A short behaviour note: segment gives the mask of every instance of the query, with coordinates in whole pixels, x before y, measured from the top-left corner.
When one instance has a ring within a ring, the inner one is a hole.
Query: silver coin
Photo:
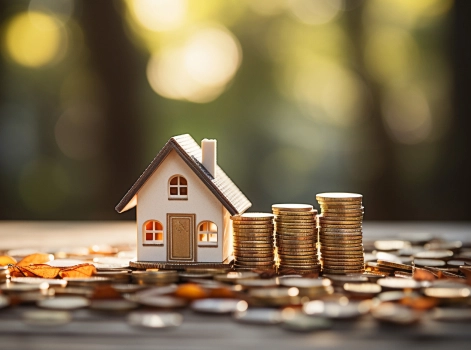
[[[149,296],[145,298],[140,297],[136,298],[132,300],[142,305],[159,308],[179,308],[187,306],[187,301],[181,298],[170,296]]]
[[[419,289],[425,286],[427,284],[411,279],[400,278],[392,277],[388,277],[386,278],[378,279],[377,284],[384,288],[391,289]]]
[[[196,312],[216,314],[225,314],[234,312],[238,310],[238,306],[241,300],[235,299],[213,298],[208,298],[206,299],[195,300],[191,305],[192,310]]]
[[[45,283],[33,284],[15,283],[7,282],[7,283],[0,285],[0,289],[4,294],[18,293],[34,291],[45,290],[49,288],[49,284],[44,282]]]
[[[71,310],[88,307],[90,305],[90,301],[87,298],[79,296],[65,296],[59,297],[49,299],[41,300],[37,301],[37,306],[43,308],[59,310]]]
[[[72,315],[68,311],[32,310],[31,311],[27,311],[22,314],[22,320],[24,323],[36,326],[57,326],[69,323],[72,319]]]
[[[305,314],[301,312],[297,312],[289,308],[282,311],[283,320],[280,326],[288,330],[298,332],[308,332],[316,330],[322,330],[331,328],[333,324],[331,320],[321,317],[312,317]]]
[[[181,314],[172,312],[133,312],[128,315],[127,320],[130,325],[138,327],[153,328],[161,328],[176,327],[181,325],[183,321],[183,317]]]
[[[332,319],[350,319],[358,317],[363,315],[370,311],[371,303],[369,300],[358,302],[349,301],[346,297],[342,297],[337,301],[326,301],[314,300],[303,304],[303,310],[306,314],[324,317]]]
[[[121,299],[112,299],[106,300],[93,300],[90,305],[90,309],[99,311],[116,312],[120,312],[127,311],[135,309],[140,305],[135,302],[129,300]]]
[[[331,285],[331,281],[329,279],[311,278],[285,278],[279,281],[282,286],[289,287],[295,287],[299,289],[304,288],[322,288],[327,287]]]
[[[19,283],[24,283],[36,285],[41,285],[42,283],[46,283],[50,286],[55,286],[66,287],[67,285],[67,281],[62,279],[41,278],[39,277],[12,277],[10,282]]]
[[[3,308],[4,308],[10,305],[10,299],[7,297],[3,295],[0,295],[0,309]]]
[[[417,312],[405,306],[389,302],[385,302],[374,308],[371,313],[373,317],[379,321],[401,325],[407,325],[415,323],[420,320],[420,314]]]
[[[246,323],[259,324],[277,324],[282,322],[282,315],[280,311],[275,309],[267,308],[251,308],[244,311],[238,311],[233,314],[234,319],[240,322]]]
[[[467,322],[471,321],[471,309],[453,307],[451,308],[435,308],[432,313],[431,318],[437,321],[454,322]]]

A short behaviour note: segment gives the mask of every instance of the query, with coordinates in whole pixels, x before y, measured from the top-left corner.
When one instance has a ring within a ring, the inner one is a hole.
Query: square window
[[[187,187],[180,187],[180,195],[187,195]]]
[[[209,241],[212,242],[217,242],[217,233],[212,233],[214,234],[209,234],[210,238]]]
[[[202,242],[206,242],[207,240],[207,234],[199,234],[199,241]]]
[[[146,232],[145,237],[146,237],[146,241],[152,241],[153,239],[153,233],[150,232]]]
[[[170,195],[178,195],[178,187],[170,187]]]
[[[163,241],[163,233],[161,232],[157,232],[159,233],[155,233],[155,240],[158,241]]]

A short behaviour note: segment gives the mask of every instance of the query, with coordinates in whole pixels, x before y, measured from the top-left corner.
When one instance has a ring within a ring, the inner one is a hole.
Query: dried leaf
[[[62,278],[79,278],[90,277],[96,273],[96,269],[94,265],[92,264],[84,263],[86,264],[81,264],[65,268],[64,268],[60,271],[59,276]]]
[[[419,268],[415,268],[413,274],[413,278],[418,281],[432,281],[436,279],[435,275],[431,272],[425,269]]]
[[[27,256],[22,259],[17,265],[18,266],[26,266],[34,264],[43,264],[51,260],[49,254],[41,253],[36,253]]]
[[[61,270],[60,267],[56,267],[43,264],[34,264],[36,265],[24,266],[19,266],[21,269],[23,273],[27,274],[27,277],[33,277],[52,278],[56,278]]]
[[[5,255],[1,256],[0,257],[0,266],[6,266],[10,264],[16,264],[17,262],[13,257]]]
[[[34,277],[33,274],[29,273],[28,271],[24,271],[23,268],[16,265],[10,265],[8,269],[11,277]]]

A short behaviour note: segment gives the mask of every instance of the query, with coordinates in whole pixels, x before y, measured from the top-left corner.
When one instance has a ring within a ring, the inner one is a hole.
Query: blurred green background
[[[253,203],[252,211],[270,211],[273,203],[294,202],[315,204],[316,192],[346,191],[363,193],[366,220],[469,220],[470,187],[470,105],[467,89],[471,81],[470,2],[445,0],[134,0],[125,1],[1,0],[0,5],[0,187],[0,219],[133,219],[135,212],[118,215],[113,209],[170,137],[188,132],[199,142],[203,137],[218,139],[218,163]]]

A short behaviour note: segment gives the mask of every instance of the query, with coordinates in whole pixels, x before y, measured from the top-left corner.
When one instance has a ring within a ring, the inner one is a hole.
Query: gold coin
[[[303,243],[295,242],[277,241],[277,247],[280,249],[285,249],[283,250],[292,249],[317,249],[316,246],[315,242],[307,242]]]
[[[283,211],[277,210],[275,216],[278,217],[315,217],[317,214],[318,213],[316,209],[314,209],[310,211]]]
[[[361,224],[353,225],[336,224],[328,223],[321,223],[320,226],[322,228],[341,229],[362,229],[362,225]]]
[[[327,217],[336,217],[340,216],[351,217],[363,217],[365,213],[363,210],[353,210],[339,211],[325,210],[323,211],[322,212],[322,217],[326,218]]]
[[[413,267],[410,265],[403,264],[387,261],[378,259],[377,261],[378,267],[384,266],[387,267],[398,269],[409,271],[413,271]]]
[[[263,240],[270,241],[274,240],[274,236],[275,237],[273,234],[261,235],[247,235],[249,234],[242,235],[238,235],[234,234],[233,236],[233,240],[235,241],[239,241],[243,242],[244,241]]]
[[[298,236],[299,237],[312,237],[312,239],[317,239],[317,234],[312,233],[307,233],[283,232],[282,233],[276,232],[274,236],[278,238],[289,240],[296,240]]]
[[[322,257],[322,260],[327,263],[332,263],[334,264],[338,262],[355,263],[355,262],[360,263],[364,263],[364,261],[363,257],[345,258],[336,258]]]
[[[241,261],[240,260],[235,262],[236,266],[269,266],[274,265],[274,261],[251,261],[253,262]]]
[[[265,255],[274,254],[274,249],[255,250],[253,249],[248,248],[246,249],[239,249],[235,250],[234,248],[234,255],[253,254],[263,254]]]
[[[275,233],[275,238],[282,240],[293,241],[306,241],[317,240],[317,234],[297,235],[286,235],[278,233],[276,235]]]
[[[347,261],[345,260],[341,261],[327,260],[323,260],[324,266],[335,268],[342,266],[349,267],[347,268],[354,267],[358,267],[358,266],[362,267],[364,266],[364,262],[363,260],[353,261]]]
[[[348,258],[364,258],[364,255],[362,251],[322,251],[321,249],[321,253],[322,257],[329,258],[337,259]]]
[[[274,256],[273,252],[271,253],[257,254],[247,253],[243,253],[235,254],[234,257],[237,261],[237,259],[246,257],[247,258],[271,258],[273,261]]]
[[[273,256],[257,257],[238,256],[236,257],[236,261],[255,262],[265,262],[272,261],[274,260]]]
[[[350,274],[363,273],[364,271],[364,269],[345,270],[328,269],[324,268],[322,270],[323,275],[324,274]]]
[[[319,217],[319,225],[322,226],[323,224],[348,225],[357,225],[362,222],[362,218],[356,218],[336,217],[328,217],[330,218],[323,217]]]
[[[245,238],[245,239],[249,240],[252,238],[260,238],[258,239],[266,238],[266,239],[275,237],[274,236],[273,233],[267,233],[263,234],[259,233],[234,233],[233,236],[234,237],[241,239]]]
[[[317,236],[317,234],[312,230],[293,229],[289,230],[278,230],[274,232],[276,232],[275,235],[288,235],[286,236],[293,235],[301,235],[299,236],[305,235],[303,236],[310,235]]]
[[[349,239],[329,239],[321,238],[319,242],[322,244],[320,245],[326,245],[328,246],[341,244],[344,245],[351,245],[362,244],[362,239],[353,239],[355,240]]]
[[[338,246],[342,247],[346,246],[351,247],[357,247],[362,246],[362,241],[341,241],[337,240],[333,241],[327,241],[323,240],[325,241],[319,241],[320,247],[334,247]]]
[[[281,231],[300,230],[304,230],[317,231],[316,225],[315,224],[309,225],[283,225],[277,224],[276,227],[276,231]]]
[[[286,254],[282,255],[278,255],[281,260],[314,260],[312,259],[317,260],[318,258],[317,254],[312,254],[312,253],[309,255],[290,255]]]
[[[321,206],[322,210],[341,211],[350,211],[363,210],[366,208],[362,205],[359,205],[355,203],[346,204],[330,203],[322,203]]]
[[[308,204],[274,204],[273,206],[272,204],[272,209],[274,212],[277,211],[311,211],[313,210],[313,206]]]
[[[324,227],[322,226],[318,228],[320,233],[324,232],[329,233],[356,233],[354,232],[361,233],[362,231],[362,227],[354,227],[340,228],[333,226],[335,227]]]
[[[313,263],[301,264],[284,264],[280,263],[280,269],[285,268],[299,269],[308,270],[316,270],[320,269],[320,264]]]
[[[319,234],[319,239],[326,239],[330,240],[335,239],[347,239],[347,240],[351,239],[353,240],[358,239],[362,239],[363,237],[361,232],[339,233],[341,232],[323,232]]]
[[[331,247],[329,248],[338,247],[352,247],[350,248],[357,247],[363,247],[362,241],[355,241],[350,243],[346,243],[346,241],[336,240],[331,241],[333,242],[329,242],[323,241],[325,242],[320,241],[320,246],[323,247]]]
[[[337,200],[344,201],[354,201],[361,200],[363,196],[361,194],[344,192],[328,192],[326,193],[322,193],[316,194],[316,199],[319,201],[339,201]]]
[[[278,254],[282,254],[287,253],[291,254],[296,253],[306,252],[310,252],[317,253],[317,248],[314,246],[296,246],[292,245],[294,246],[278,246]]]
[[[276,226],[273,224],[269,225],[233,225],[233,230],[236,231],[249,231],[258,230],[267,231],[274,230],[272,229]]]
[[[235,244],[240,248],[267,248],[274,247],[274,245],[270,243],[253,243],[255,242],[241,243],[239,242]]]
[[[246,213],[238,215],[231,216],[230,218],[235,221],[269,221],[273,219],[274,215],[271,213],[259,213],[253,212],[255,213]]]
[[[341,252],[348,251],[359,251],[363,252],[363,247],[362,245],[351,247],[353,246],[331,246],[321,245],[321,249],[320,247],[321,252],[324,251],[337,251]]]

